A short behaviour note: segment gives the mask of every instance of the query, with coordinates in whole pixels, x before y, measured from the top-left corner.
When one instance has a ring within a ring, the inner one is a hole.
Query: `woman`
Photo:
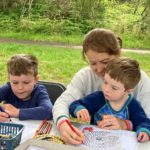
[[[89,94],[102,89],[103,79],[105,72],[105,68],[107,64],[110,60],[115,58],[120,57],[122,42],[120,38],[118,38],[111,30],[97,28],[90,31],[85,37],[85,38],[83,42],[83,50],[82,52],[83,58],[87,60],[89,64],[90,65],[85,68],[81,69],[78,73],[76,73],[74,77],[70,83],[67,87],[66,91],[57,99],[53,108],[53,115],[54,121],[56,124],[64,141],[71,144],[75,144],[77,145],[81,143],[83,139],[83,135],[81,131],[74,127],[74,128],[76,132],[72,131],[68,124],[69,117],[68,116],[68,112],[69,106],[73,101],[81,98]],[[137,86],[136,86],[134,90],[133,95],[141,104],[145,111],[148,117],[150,118],[150,81],[147,75],[142,71],[141,72],[141,79]],[[128,129],[128,123],[125,121],[119,119],[114,117],[115,116],[106,115],[101,122],[101,126],[102,125],[104,129],[106,125],[112,120],[114,124],[116,129]],[[108,129],[111,129],[111,125],[110,128]]]

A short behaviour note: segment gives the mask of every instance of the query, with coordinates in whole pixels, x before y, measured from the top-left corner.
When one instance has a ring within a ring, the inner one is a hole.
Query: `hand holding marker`
[[[6,112],[4,113],[8,114],[8,116],[11,122],[11,120],[10,115],[4,110],[3,106],[5,102],[3,101],[1,101],[0,106],[0,111],[2,112]]]

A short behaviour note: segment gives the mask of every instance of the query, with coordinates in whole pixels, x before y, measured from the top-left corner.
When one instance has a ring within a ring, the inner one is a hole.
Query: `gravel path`
[[[25,40],[21,40],[6,38],[0,38],[0,43],[15,43],[20,44],[35,45],[41,45],[45,46],[58,47],[71,48],[78,49],[82,49],[82,48],[81,46],[71,45],[67,45],[63,43],[54,42],[44,41],[37,41]],[[150,50],[146,50],[132,49],[123,49],[123,51],[139,53],[143,54],[141,53],[150,53]]]

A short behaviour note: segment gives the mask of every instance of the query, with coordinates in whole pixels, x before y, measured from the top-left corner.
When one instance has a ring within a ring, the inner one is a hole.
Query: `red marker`
[[[66,121],[68,125],[71,129],[71,130],[77,134],[79,136],[80,136],[77,132],[73,127],[71,124],[67,119]],[[82,138],[81,136],[82,140],[84,139]],[[83,141],[82,142],[83,144]]]
[[[73,131],[78,135],[78,134],[74,128],[73,127],[67,119],[66,121],[68,125],[71,129]]]

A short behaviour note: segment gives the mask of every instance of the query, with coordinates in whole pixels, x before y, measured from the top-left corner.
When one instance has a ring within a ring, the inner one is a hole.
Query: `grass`
[[[42,41],[47,41],[57,43],[73,45],[81,45],[84,37],[84,35],[58,35],[60,34],[54,35],[50,35],[39,33],[41,34],[34,34],[27,32],[2,32],[1,30],[0,34],[0,38],[10,38],[20,40],[25,40]],[[140,38],[136,36],[136,37],[132,35],[128,34],[121,34],[123,35],[118,35],[122,38],[123,42],[123,47],[125,48],[148,49],[148,50],[150,49],[150,45],[149,38],[142,37]]]
[[[43,80],[55,81],[62,82],[65,84],[67,84],[72,77],[74,73],[78,71],[78,70],[86,65],[86,62],[83,61],[81,57],[81,50],[62,48],[58,48],[43,46],[37,46],[23,45],[13,44],[9,43],[11,44],[1,44],[0,47],[1,51],[0,56],[0,76],[1,76],[0,80],[0,84],[4,83],[7,81],[6,64],[7,61],[9,57],[15,54],[22,53],[32,54],[36,56],[39,60],[39,71],[40,79]]]
[[[0,81],[0,85],[4,84],[7,80],[7,76],[6,65],[7,61],[11,56],[15,54],[22,53],[32,54],[36,56],[39,60],[39,71],[40,79],[43,80],[54,81],[63,83],[66,85],[69,83],[73,76],[78,70],[87,65],[87,63],[86,62],[82,60],[81,53],[81,49],[61,48],[60,48],[45,46],[22,45],[9,43],[10,44],[0,44],[0,51],[1,49],[0,58],[0,77],[1,75]],[[133,58],[139,61],[140,64],[142,69],[147,72],[150,77],[150,73],[149,62],[150,54],[141,54],[129,52],[124,52],[123,55],[129,57]]]
[[[141,37],[136,37],[136,38],[132,35],[128,36],[130,35],[123,35],[122,38],[124,42],[123,43],[123,47],[126,48],[142,49],[145,49],[150,50],[150,41],[149,43],[150,39],[150,36],[143,37],[145,36]]]
[[[138,61],[140,65],[140,68],[145,71],[148,75],[150,78],[150,70],[149,63],[150,53],[145,54],[147,53],[143,54],[130,52],[124,52],[124,56],[132,58]]]
[[[37,41],[35,40],[43,41],[58,42],[64,44],[62,43],[66,44],[77,45],[81,45],[84,35],[68,35],[70,36],[64,35],[58,35],[60,34],[54,35],[48,35],[40,33],[41,34],[35,34],[34,32],[34,34],[27,32],[12,32],[8,31],[10,32],[0,32],[0,38],[11,38],[21,40],[32,40]]]

